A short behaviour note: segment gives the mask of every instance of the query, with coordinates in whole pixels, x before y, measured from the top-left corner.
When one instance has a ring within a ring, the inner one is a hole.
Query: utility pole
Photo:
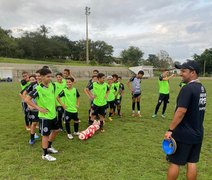
[[[205,77],[205,70],[206,64],[206,60],[204,58],[204,60],[203,73],[203,77]]]
[[[90,8],[86,6],[85,10],[86,20],[86,62],[88,65],[89,61],[89,46],[88,31],[88,17],[90,14]]]

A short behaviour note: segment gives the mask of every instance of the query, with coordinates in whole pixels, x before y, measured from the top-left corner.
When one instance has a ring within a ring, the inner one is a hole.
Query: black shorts
[[[115,106],[115,100],[113,101],[108,101],[107,104],[108,106],[107,107],[111,109],[113,109]]]
[[[28,118],[30,122],[39,122],[38,111],[29,110]]]
[[[71,122],[69,121],[73,119],[75,121],[79,121],[78,117],[78,113],[73,113],[65,111],[64,116],[65,123],[66,122]]]
[[[202,143],[198,144],[186,144],[179,142],[175,142],[177,143],[177,147],[176,152],[172,155],[167,155],[167,161],[168,161],[174,164],[179,165],[185,165],[187,163],[195,163],[199,161],[199,159]]]
[[[44,136],[49,136],[51,132],[51,130],[58,130],[59,128],[57,121],[57,118],[55,118],[51,120],[47,119],[41,119],[40,121],[40,125],[41,135]]]
[[[57,105],[56,110],[58,113],[63,114],[64,112],[64,110],[62,106],[58,106]]]
[[[160,104],[163,100],[165,103],[169,103],[169,94],[159,94],[158,104],[159,102]]]
[[[132,94],[132,99],[135,98],[139,97],[141,94],[141,93],[137,94]]]
[[[92,114],[97,116],[98,115],[102,115],[104,118],[106,114],[107,105],[102,106],[98,106],[94,104],[92,110],[93,108],[93,110]]]
[[[22,102],[22,108],[24,113],[27,114],[28,114],[29,110],[27,104],[24,102]]]
[[[122,100],[122,96],[121,95],[120,99],[115,99],[115,105],[120,105]]]

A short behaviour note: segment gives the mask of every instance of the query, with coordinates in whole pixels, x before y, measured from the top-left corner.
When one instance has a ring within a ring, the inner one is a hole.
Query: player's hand
[[[65,104],[64,106],[63,104],[62,106],[65,111],[66,107]]]
[[[45,114],[48,113],[48,110],[40,107],[39,106],[38,111]]]
[[[76,105],[76,108],[79,108],[79,105]]]
[[[165,139],[170,139],[172,134],[172,132],[168,131],[167,131],[164,136]]]
[[[175,75],[176,74],[172,74],[171,77],[174,77]]]
[[[95,99],[97,97],[93,95],[89,97],[91,98],[91,100]]]

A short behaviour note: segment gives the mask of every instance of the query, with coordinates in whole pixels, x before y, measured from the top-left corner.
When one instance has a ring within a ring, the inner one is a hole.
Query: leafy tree
[[[212,73],[212,48],[208,48],[210,49],[205,49],[203,53],[199,55],[195,54],[193,56],[194,60],[198,62],[200,66],[203,73],[204,73],[204,66],[205,68],[205,73],[210,74]]]
[[[142,60],[142,58],[144,54],[138,47],[130,46],[129,48],[122,51],[121,53],[122,63],[126,65],[135,66],[140,65]]]
[[[173,60],[172,59],[169,55],[168,52],[167,52],[163,50],[161,50],[158,54],[159,62],[158,67],[161,68],[169,68],[173,67],[174,63],[173,65]]]
[[[100,64],[108,64],[112,62],[113,60],[112,56],[113,50],[113,46],[107,44],[106,42],[102,41],[97,41],[95,42],[91,42],[90,46],[90,50],[91,54],[93,60],[95,60]]]

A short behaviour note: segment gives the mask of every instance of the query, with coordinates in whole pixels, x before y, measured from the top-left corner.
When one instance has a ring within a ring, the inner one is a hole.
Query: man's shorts
[[[73,113],[65,111],[64,116],[65,123],[66,122],[71,122],[69,121],[73,119],[75,121],[79,121],[78,117],[78,113],[76,112],[77,113]]]
[[[120,105],[122,100],[122,96],[121,95],[120,99],[115,99],[115,105]]]
[[[64,112],[64,110],[62,106],[57,106],[56,108],[57,112],[63,114]]]
[[[139,97],[141,94],[142,93],[137,93],[139,94],[132,94],[132,99],[135,98]]]
[[[195,163],[199,161],[199,159],[202,143],[198,144],[185,144],[180,142],[176,142],[177,144],[177,148],[176,152],[172,155],[167,155],[167,161],[168,161],[174,164],[179,165],[185,165],[187,163]]]
[[[39,122],[38,111],[29,110],[29,114],[28,117],[30,122]]]
[[[98,115],[102,115],[104,118],[106,114],[107,105],[101,106],[96,106],[94,103],[93,108],[93,113],[92,114],[97,116]]]
[[[59,128],[57,121],[57,120],[56,116],[55,118],[51,120],[49,119],[42,119],[41,117],[40,121],[41,135],[44,136],[49,136],[51,132],[51,130],[58,130]]]
[[[158,104],[159,102],[160,104],[163,100],[165,103],[169,103],[169,94],[159,94]]]
[[[114,101],[110,101],[106,102],[109,104],[107,104],[108,108],[113,109],[115,105],[115,99]]]

